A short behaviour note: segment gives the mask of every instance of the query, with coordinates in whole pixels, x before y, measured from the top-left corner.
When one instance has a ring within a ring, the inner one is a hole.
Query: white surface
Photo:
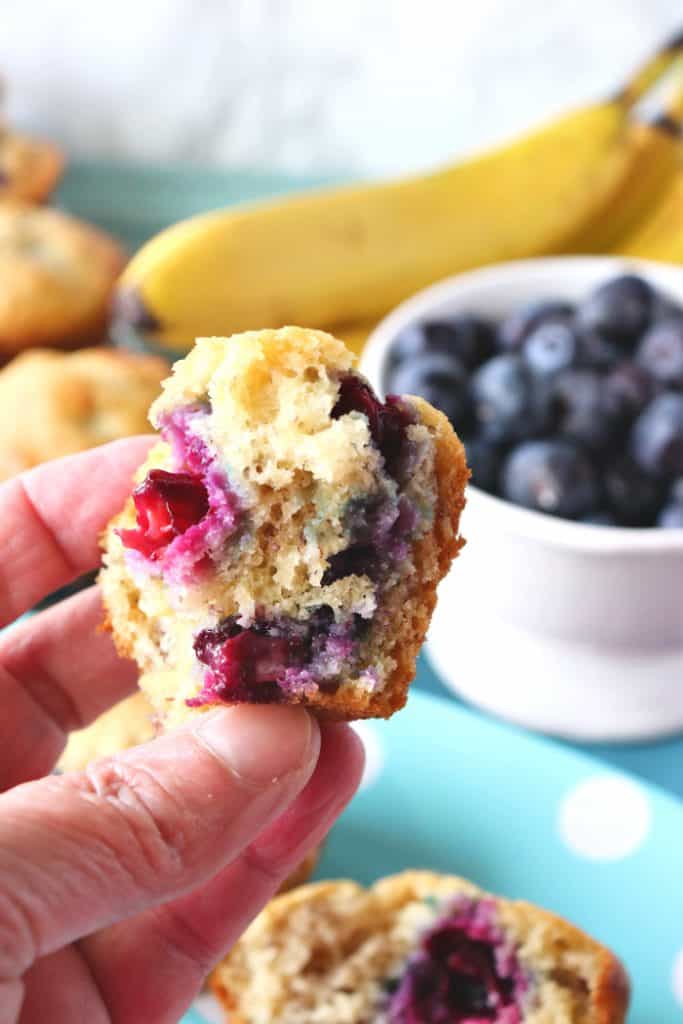
[[[380,777],[384,764],[384,752],[379,738],[371,723],[364,721],[358,721],[350,724],[362,741],[365,753],[365,764],[360,786],[360,790],[368,788]]]
[[[201,1013],[207,1024],[225,1024],[226,1018],[217,1000],[209,993],[205,993],[197,998],[193,1005],[194,1009]]]
[[[579,0],[555,5],[542,0],[348,0],[119,0],[114,6],[84,0],[43,0],[39,3],[3,3],[0,66],[9,86],[9,110],[23,125],[55,137],[76,154],[261,166],[302,171],[355,171],[373,174],[423,167],[508,136],[565,107],[613,91],[630,68],[682,23],[680,6],[670,0]]]
[[[471,488],[461,527],[468,543],[442,585],[426,648],[442,680],[455,692],[505,718],[536,729],[582,740],[629,740],[654,737],[683,729],[683,530],[635,530],[586,526],[531,512]],[[424,316],[465,310],[497,317],[528,300],[558,296],[576,301],[596,283],[624,269],[623,261],[599,258],[572,257],[523,261],[463,274],[428,289],[404,303],[378,326],[364,351],[360,366],[380,391],[387,349],[400,327]],[[664,291],[683,300],[683,268],[631,262]]]
[[[675,959],[672,974],[672,984],[674,995],[678,1002],[683,1008],[683,949],[680,950]]]
[[[621,860],[635,852],[647,838],[651,827],[651,811],[646,792],[633,781],[617,774],[604,774],[585,779],[566,795],[560,808],[558,825],[563,842],[575,853],[590,860],[609,862]]]

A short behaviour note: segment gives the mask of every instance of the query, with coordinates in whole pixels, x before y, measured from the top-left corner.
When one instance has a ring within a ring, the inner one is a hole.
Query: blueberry
[[[623,347],[630,349],[650,323],[655,302],[655,293],[646,281],[634,274],[625,274],[608,281],[594,290],[580,306],[578,312],[578,321],[582,328],[588,331],[595,331]]]
[[[669,493],[669,500],[678,503],[683,503],[683,475],[674,480]]]
[[[474,438],[464,442],[468,464],[471,471],[471,481],[475,486],[492,493],[496,493],[501,462],[501,454],[498,447],[480,438]]]
[[[578,357],[577,361],[581,366],[606,371],[614,367],[622,360],[623,356],[615,342],[594,331],[583,329],[580,333],[580,342],[578,348]]]
[[[600,489],[596,471],[588,457],[577,444],[564,440],[543,440],[523,443],[513,450],[504,463],[501,479],[502,495],[510,501],[534,510],[572,519],[578,519],[592,514],[597,511],[600,503]]]
[[[512,442],[536,435],[544,430],[548,421],[548,403],[544,391],[536,387],[533,375],[519,355],[505,354],[493,358],[477,370],[471,379],[471,397],[474,416],[481,437],[492,442]]]
[[[662,503],[663,491],[661,483],[643,471],[629,455],[623,455],[606,467],[604,475],[604,489],[608,507],[620,525],[634,527],[645,527],[654,525]]]
[[[667,387],[679,388],[683,387],[683,318],[670,317],[653,324],[643,337],[636,352],[636,361],[658,382]]]
[[[669,490],[667,501],[657,521],[657,525],[668,528],[683,528],[683,475],[675,480]]]
[[[631,449],[634,457],[642,469],[656,476],[673,478],[683,475],[683,394],[664,392],[651,401],[636,420],[631,433]]]
[[[615,438],[618,422],[607,401],[603,377],[596,371],[588,369],[571,369],[557,375],[551,386],[550,397],[554,427],[557,435],[578,441],[594,450],[600,450],[610,447]]]
[[[666,505],[662,510],[657,521],[657,526],[665,528],[683,528],[683,502],[673,503],[673,502]]]
[[[633,362],[623,361],[606,376],[604,384],[606,406],[615,417],[624,424],[632,421],[642,410],[654,395],[654,384],[649,374],[640,366]]]
[[[460,361],[453,356],[440,353],[431,353],[399,365],[390,375],[390,390],[399,394],[413,394],[423,397],[447,416],[456,429],[465,432],[469,419],[469,402],[466,370]]]
[[[394,365],[416,359],[427,353],[442,353],[457,357],[463,365],[469,369],[477,367],[493,354],[495,345],[495,331],[493,326],[482,318],[466,314],[462,314],[443,319],[412,324],[401,331],[392,344],[390,352],[390,363]]]
[[[568,318],[553,317],[545,320],[531,331],[522,345],[522,356],[532,372],[540,376],[547,376],[574,365],[578,360],[580,349],[580,337]]]
[[[560,301],[542,301],[528,304],[522,307],[503,320],[499,326],[497,339],[499,348],[504,351],[514,351],[519,350],[529,334],[546,321],[556,319],[565,320],[571,317],[573,312],[572,306],[568,303]]]
[[[594,513],[580,518],[580,522],[588,525],[613,527],[618,525],[617,521],[610,513],[603,511],[598,511]]]

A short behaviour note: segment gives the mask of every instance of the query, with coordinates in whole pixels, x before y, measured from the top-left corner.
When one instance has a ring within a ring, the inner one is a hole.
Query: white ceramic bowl
[[[468,542],[454,568],[441,585],[438,605],[427,643],[427,653],[445,683],[463,697],[510,720],[550,733],[583,740],[636,740],[683,730],[683,530],[634,529],[587,526],[529,511],[470,487],[462,528]],[[378,325],[362,354],[361,369],[381,393],[390,341],[411,321],[458,312],[473,312],[499,318],[527,301],[557,297],[579,301],[593,286],[627,269],[637,270],[664,292],[683,302],[683,268],[607,257],[561,257],[515,262],[466,273],[439,283],[407,300]]]

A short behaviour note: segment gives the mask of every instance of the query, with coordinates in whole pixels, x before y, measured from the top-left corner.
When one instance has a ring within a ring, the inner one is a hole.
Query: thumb
[[[320,746],[318,723],[301,708],[241,705],[202,715],[189,727],[91,766],[86,773],[51,777],[17,787],[0,797],[0,978],[20,976],[34,960],[75,939],[190,890],[232,861],[266,826],[278,818],[306,784],[316,764]]]

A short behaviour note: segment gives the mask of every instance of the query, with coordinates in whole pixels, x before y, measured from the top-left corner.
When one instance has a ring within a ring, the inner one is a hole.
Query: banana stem
[[[666,42],[642,65],[632,74],[617,95],[617,100],[628,109],[632,107],[648,92],[650,88],[662,75],[683,53],[683,30]]]

